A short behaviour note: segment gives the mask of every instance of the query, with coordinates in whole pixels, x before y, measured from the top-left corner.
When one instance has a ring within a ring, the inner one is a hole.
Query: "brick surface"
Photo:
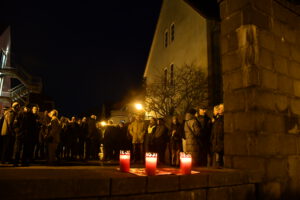
[[[145,177],[131,177],[129,178],[114,178],[112,179],[111,188],[111,194],[114,195],[118,195],[137,194],[142,194],[146,192],[146,184],[147,178]]]
[[[211,187],[218,187],[223,186],[236,185],[243,184],[247,183],[248,179],[247,175],[242,172],[222,173],[223,172],[217,173],[217,172],[215,173],[210,173],[209,175],[208,182],[208,186]]]
[[[280,146],[279,151],[279,155],[296,155],[297,153],[297,135],[293,135],[285,134],[279,136]]]
[[[229,187],[226,187],[222,188],[212,188],[208,189],[207,196],[207,200],[220,200],[221,197],[222,199],[223,200],[231,200],[231,191]]]
[[[300,79],[300,63],[292,61],[288,63],[289,71],[289,75],[294,78],[296,79]]]
[[[243,7],[242,11],[243,15],[243,24],[252,24],[264,29],[270,29],[270,20],[269,16],[258,10],[254,8],[253,7],[252,5],[248,4],[247,6]]]
[[[223,72],[231,71],[236,69],[240,68],[242,63],[241,58],[238,52],[236,50],[235,52],[231,52],[224,55],[222,55],[222,68]]]
[[[283,111],[287,109],[289,105],[289,98],[287,96],[281,95],[276,95],[275,99],[276,107],[278,110],[279,111]]]
[[[276,54],[281,56],[288,57],[291,55],[291,48],[289,44],[283,40],[282,39],[281,37],[275,37],[274,39],[275,45],[275,49],[274,53],[276,53]]]
[[[223,87],[225,92],[227,91],[231,91],[240,88],[244,87],[243,86],[242,83],[243,85],[242,75],[241,71],[234,71],[236,72],[231,72],[233,73],[223,75]]]
[[[202,188],[207,187],[208,183],[208,174],[202,173],[198,174],[192,175],[184,175],[179,177],[180,185],[180,190],[193,189]]]
[[[285,75],[288,75],[288,63],[286,58],[281,56],[277,56],[277,55],[273,57],[274,61],[274,68],[276,71]]]
[[[238,49],[238,40],[236,32],[232,32],[228,34],[221,37],[221,53],[222,55],[228,52],[230,52]]]
[[[283,159],[270,158],[266,163],[267,168],[266,171],[266,176],[268,179],[269,180],[275,180],[279,178],[283,178],[287,177],[288,173],[288,167],[287,160],[282,158]]]
[[[241,12],[237,12],[233,14],[223,20],[222,19],[221,26],[221,35],[225,35],[229,33],[234,31],[241,26],[242,23]]]
[[[269,89],[273,89],[273,90],[277,89],[277,74],[271,71],[267,70],[261,70],[261,83],[262,87]]]
[[[294,83],[294,95],[300,97],[300,81],[299,80],[295,80]]]
[[[280,75],[279,74],[277,79],[278,83],[278,90],[280,91],[291,95],[294,94],[293,87],[293,80],[291,79],[286,76]]]
[[[259,32],[258,30],[258,39],[259,45],[272,52],[275,51],[275,40],[273,34],[272,34],[269,32],[264,30],[260,30]]]
[[[248,146],[247,142],[248,140],[246,135],[244,134],[225,134],[224,137],[224,151],[226,155],[247,155],[248,151]]]
[[[291,58],[295,61],[300,62],[300,47],[296,46],[292,46],[294,47],[291,47]]]
[[[295,115],[300,115],[300,100],[296,99],[291,99],[291,109],[292,113],[297,114]]]
[[[226,103],[226,112],[240,111],[244,111],[245,109],[245,96],[243,91],[233,91],[231,92],[226,92],[224,95],[224,103]]]
[[[234,156],[233,159],[233,166],[234,168],[243,169],[254,169],[260,172],[265,173],[265,159],[257,157],[241,156]]]
[[[232,196],[231,200],[245,200],[249,199],[254,200],[256,199],[255,192],[255,185],[253,184],[247,184],[249,185],[245,185],[232,187]]]
[[[150,176],[148,177],[147,190],[148,193],[159,192],[177,191],[179,188],[179,176],[174,176],[170,175],[172,176]]]
[[[259,65],[265,68],[272,70],[273,68],[273,54],[268,50],[264,48],[260,48],[259,51]]]

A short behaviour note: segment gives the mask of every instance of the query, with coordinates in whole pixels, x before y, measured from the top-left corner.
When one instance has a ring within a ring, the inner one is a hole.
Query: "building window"
[[[173,42],[175,38],[175,25],[174,22],[171,26],[171,37],[170,35],[171,38],[171,42]]]
[[[169,34],[167,30],[165,33],[164,42],[164,47],[167,48],[168,47],[168,43],[169,37],[168,39]]]
[[[166,89],[167,85],[167,77],[168,73],[166,68],[164,71],[164,86]]]
[[[170,69],[170,83],[173,87],[174,85],[174,64],[171,64]]]

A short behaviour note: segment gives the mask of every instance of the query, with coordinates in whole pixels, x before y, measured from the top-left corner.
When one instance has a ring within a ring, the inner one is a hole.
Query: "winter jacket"
[[[135,120],[137,121],[132,122],[129,126],[128,128],[129,132],[132,137],[132,143],[134,144],[143,143],[144,141],[144,137],[146,130],[146,126],[144,121],[139,121]]]
[[[217,116],[214,123],[213,123],[211,135],[211,142],[212,152],[214,152],[219,153],[224,152],[224,120],[223,115],[218,115],[220,116]]]

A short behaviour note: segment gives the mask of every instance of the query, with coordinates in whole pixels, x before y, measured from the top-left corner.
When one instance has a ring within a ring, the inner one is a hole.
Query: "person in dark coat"
[[[155,152],[159,153],[158,154],[158,159],[159,163],[164,163],[165,159],[165,154],[167,142],[168,136],[168,131],[167,127],[166,127],[163,119],[161,118],[157,120],[157,125],[153,138],[153,143]]]
[[[186,152],[187,152],[191,153],[192,157],[192,162],[194,166],[200,165],[199,164],[199,154],[200,150],[199,146],[198,139],[200,135],[201,128],[195,116],[196,110],[192,109],[186,114],[186,119],[184,126],[184,130],[186,141]]]
[[[100,138],[96,125],[96,117],[95,115],[91,115],[91,116],[88,120],[88,134],[86,140],[86,159],[98,159],[98,155],[100,147]]]
[[[78,145],[78,149],[79,159],[82,160],[84,159],[84,145],[86,140],[87,132],[88,134],[88,129],[87,118],[85,117],[84,116],[81,120],[81,121],[79,129],[79,133],[78,137],[79,139]]]
[[[49,165],[53,165],[56,160],[58,157],[57,149],[60,139],[61,126],[58,117],[58,111],[54,109],[49,114],[49,116],[51,119],[49,126],[49,130],[47,135],[46,136],[46,143],[48,147],[48,160],[47,160]]]
[[[18,166],[20,160],[22,157],[22,166],[26,166],[29,165],[30,159],[30,146],[32,142],[32,136],[29,128],[30,124],[30,113],[29,108],[25,107],[22,107],[20,111],[17,115],[15,120],[16,122],[14,125],[14,131],[16,135],[16,138],[14,146],[14,167]]]
[[[149,123],[149,124],[146,130],[145,138],[144,143],[145,147],[143,148],[145,148],[145,152],[154,152],[155,150],[153,140],[154,142],[154,134],[156,130],[157,125],[156,120],[155,118],[151,117]]]
[[[77,158],[78,148],[78,142],[79,126],[76,120],[76,117],[73,116],[68,124],[68,141],[70,146],[71,154],[71,159],[74,160]]]
[[[130,150],[130,142],[127,136],[127,127],[126,127],[124,122],[122,121],[118,124],[117,129],[117,137],[116,135],[118,149],[117,150],[118,153],[120,150]]]
[[[210,117],[207,114],[207,109],[204,107],[201,108],[199,108],[197,119],[201,126],[201,134],[199,138],[199,145],[201,150],[199,154],[199,162],[200,166],[208,166],[208,157],[211,155],[210,150],[210,146],[211,128],[212,125]]]
[[[109,161],[115,159],[116,157],[115,155],[120,152],[115,152],[117,149],[117,128],[114,126],[112,121],[110,120],[109,120],[107,125],[105,128],[104,136],[103,140],[104,150],[104,161]]]
[[[33,106],[28,114],[28,129],[30,137],[29,150],[29,158],[30,162],[32,162],[35,154],[35,150],[39,149],[38,148],[39,138],[39,133],[41,124],[40,121],[38,113],[39,112],[39,108],[36,104],[35,106]]]
[[[35,153],[35,158],[44,159],[47,154],[47,148],[45,144],[45,136],[47,135],[48,131],[48,124],[50,123],[51,119],[48,114],[49,114],[47,110],[42,113],[40,113],[40,123],[39,136],[39,140]]]
[[[169,132],[169,139],[170,143],[169,143],[171,151],[171,165],[174,166],[179,166],[179,160],[180,152],[182,149],[182,144],[183,132],[183,128],[182,124],[179,123],[178,118],[177,116],[173,116],[171,126]]]
[[[221,168],[224,164],[223,160],[224,150],[224,119],[223,115],[224,111],[224,106],[225,105],[221,104],[217,106],[216,105],[217,114],[215,117],[215,119],[212,127],[211,138],[211,145],[213,156],[215,162],[214,166]]]

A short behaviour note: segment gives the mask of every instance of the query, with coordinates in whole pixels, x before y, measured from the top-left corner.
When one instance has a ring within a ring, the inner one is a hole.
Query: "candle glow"
[[[147,175],[152,176],[156,174],[157,158],[157,153],[151,153],[147,152],[145,157],[146,171]]]
[[[182,152],[180,154],[180,169],[182,174],[191,174],[192,161],[192,157],[190,153],[186,153]]]
[[[120,171],[125,172],[129,172],[130,168],[130,151],[125,151],[121,150],[120,153]]]

